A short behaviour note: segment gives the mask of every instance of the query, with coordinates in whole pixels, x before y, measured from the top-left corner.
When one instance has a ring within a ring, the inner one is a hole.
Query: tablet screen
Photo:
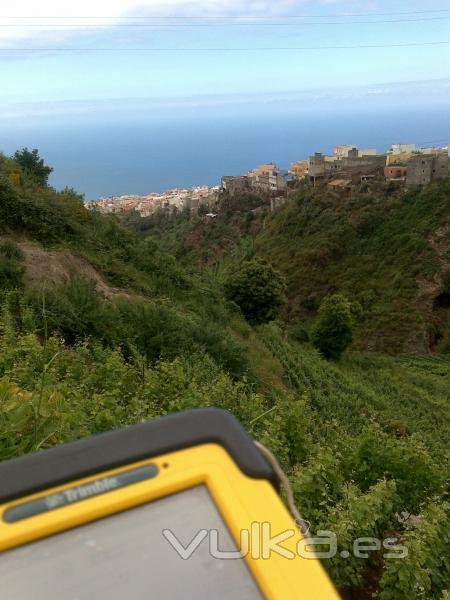
[[[221,551],[236,551],[236,547],[218,510],[205,486],[199,486],[158,500],[5,552],[0,555],[0,585],[9,600],[47,600],[52,597],[61,600],[210,600],[216,599],[259,600],[264,599],[243,559],[218,558],[210,546],[210,534],[193,550],[195,543],[189,548],[190,544],[201,530],[217,531],[218,546]],[[189,558],[182,558],[174,546],[193,551]],[[170,534],[163,535],[163,530],[170,530]]]

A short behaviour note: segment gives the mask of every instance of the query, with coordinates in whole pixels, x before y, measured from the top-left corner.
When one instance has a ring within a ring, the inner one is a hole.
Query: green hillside
[[[73,190],[57,193],[17,161],[3,156],[0,161],[0,454],[1,460],[73,439],[191,407],[215,405],[232,411],[253,436],[274,451],[290,478],[301,514],[311,523],[311,531],[329,529],[337,534],[339,554],[324,564],[346,599],[414,600],[444,600],[450,577],[448,525],[450,359],[445,354],[421,356],[361,352],[363,336],[375,333],[388,341],[386,318],[394,329],[397,341],[405,324],[395,325],[404,306],[410,329],[417,331],[427,320],[414,307],[416,277],[432,264],[438,277],[437,258],[423,241],[443,227],[448,209],[448,189],[443,186],[406,199],[391,198],[398,225],[391,231],[386,223],[373,234],[335,234],[343,223],[353,219],[350,209],[329,206],[318,209],[320,201],[302,192],[278,213],[265,217],[226,210],[214,224],[182,217],[145,227],[155,235],[145,238],[123,228],[116,219],[86,211]],[[224,298],[222,280],[241,258],[256,254],[268,256],[287,275],[289,303],[284,320],[252,327],[243,318],[237,306]],[[295,341],[291,328],[296,321],[307,328],[316,316],[311,294],[317,302],[328,292],[337,290],[358,297],[372,289],[354,348],[347,351],[340,361],[328,362],[308,343]],[[373,552],[367,560],[354,557],[353,540],[363,536],[390,538],[408,548],[408,557],[401,560],[385,558],[382,552]],[[322,269],[310,267],[313,239],[341,240],[346,252],[339,258],[332,250]],[[373,275],[368,266],[357,275],[358,261],[350,256],[361,246],[367,255],[392,256]],[[394,238],[399,227],[406,228],[408,219],[412,245]],[[207,263],[208,269],[198,270],[193,266]],[[423,215],[414,226],[414,215]]]
[[[450,333],[448,327],[450,316],[450,183],[444,180],[421,191],[404,192],[385,187],[339,196],[323,188],[313,189],[306,186],[291,193],[285,206],[270,214],[266,199],[246,196],[231,198],[224,195],[213,209],[219,213],[217,219],[191,218],[164,219],[164,215],[159,214],[143,219],[127,216],[127,223],[141,234],[160,238],[166,247],[186,264],[214,265],[213,273],[224,277],[228,269],[245,257],[256,255],[266,258],[285,275],[288,284],[287,293],[289,301],[284,316],[285,322],[292,325],[301,322],[308,331],[320,303],[327,294],[338,292],[360,302],[364,309],[364,321],[355,339],[355,348],[396,354],[402,352],[425,354],[430,351],[448,351],[450,347]]]
[[[445,334],[445,325],[449,319],[449,310],[442,314],[434,303],[440,294],[450,292],[450,185],[447,180],[422,191],[390,195],[386,192],[361,194],[340,198],[318,191],[300,193],[288,206],[268,220],[256,243],[257,248],[285,273],[288,279],[290,304],[289,319],[307,319],[312,316],[322,297],[337,290],[361,302],[366,311],[358,347],[389,352],[424,352],[436,346]]]

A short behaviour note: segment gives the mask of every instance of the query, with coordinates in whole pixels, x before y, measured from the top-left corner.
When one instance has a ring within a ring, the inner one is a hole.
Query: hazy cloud
[[[450,98],[450,79],[430,80],[351,87],[340,90],[331,88],[313,89],[301,91],[287,91],[278,93],[250,94],[207,95],[191,97],[163,97],[157,98],[141,97],[107,98],[100,100],[4,103],[0,104],[0,122],[28,119],[42,118],[93,117],[97,120],[100,114],[105,118],[122,115],[139,118],[161,112],[173,115],[177,114],[184,115],[191,113],[201,114],[218,111],[223,115],[230,111],[268,112],[281,109],[298,112],[322,110],[334,110],[338,107],[349,110],[361,107],[366,110],[371,106],[378,109],[387,108],[404,107],[404,97],[414,98],[414,104],[437,106],[448,106]]]
[[[134,18],[151,17],[150,23],[159,24],[171,22],[177,17],[194,17],[200,20],[215,17],[270,17],[285,16],[309,10],[316,12],[331,2],[328,0],[156,0],[79,0],[75,3],[56,0],[18,0],[14,2],[1,2],[0,7],[0,48],[15,48],[32,44],[39,46],[54,47],[62,43],[97,33],[97,29],[113,28],[120,23],[129,22]],[[367,10],[374,2],[349,1],[344,6],[332,8],[334,12],[348,13],[351,7]]]

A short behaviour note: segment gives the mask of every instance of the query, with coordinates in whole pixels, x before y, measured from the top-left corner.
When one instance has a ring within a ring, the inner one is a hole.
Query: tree
[[[29,150],[25,148],[19,151],[16,151],[13,158],[20,166],[26,174],[30,176],[37,184],[43,187],[47,186],[49,174],[54,170],[50,167],[44,164],[44,160],[39,157],[38,149]]]
[[[284,295],[285,283],[283,276],[264,260],[258,259],[253,259],[243,263],[239,269],[225,282],[225,293],[227,298],[233,301],[239,306],[248,322],[252,324],[259,324],[269,322],[277,317],[285,299]]]
[[[321,304],[319,310],[319,318],[313,330],[312,337],[313,344],[322,353],[325,358],[337,360],[351,343],[353,339],[353,326],[352,305],[346,297],[340,294],[335,294],[325,298]]]

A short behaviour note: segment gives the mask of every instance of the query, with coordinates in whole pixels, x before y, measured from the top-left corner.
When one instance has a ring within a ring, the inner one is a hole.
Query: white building
[[[417,149],[415,144],[393,144],[389,150],[388,152],[395,155],[397,154],[408,153],[412,153],[417,151],[419,149]]]

